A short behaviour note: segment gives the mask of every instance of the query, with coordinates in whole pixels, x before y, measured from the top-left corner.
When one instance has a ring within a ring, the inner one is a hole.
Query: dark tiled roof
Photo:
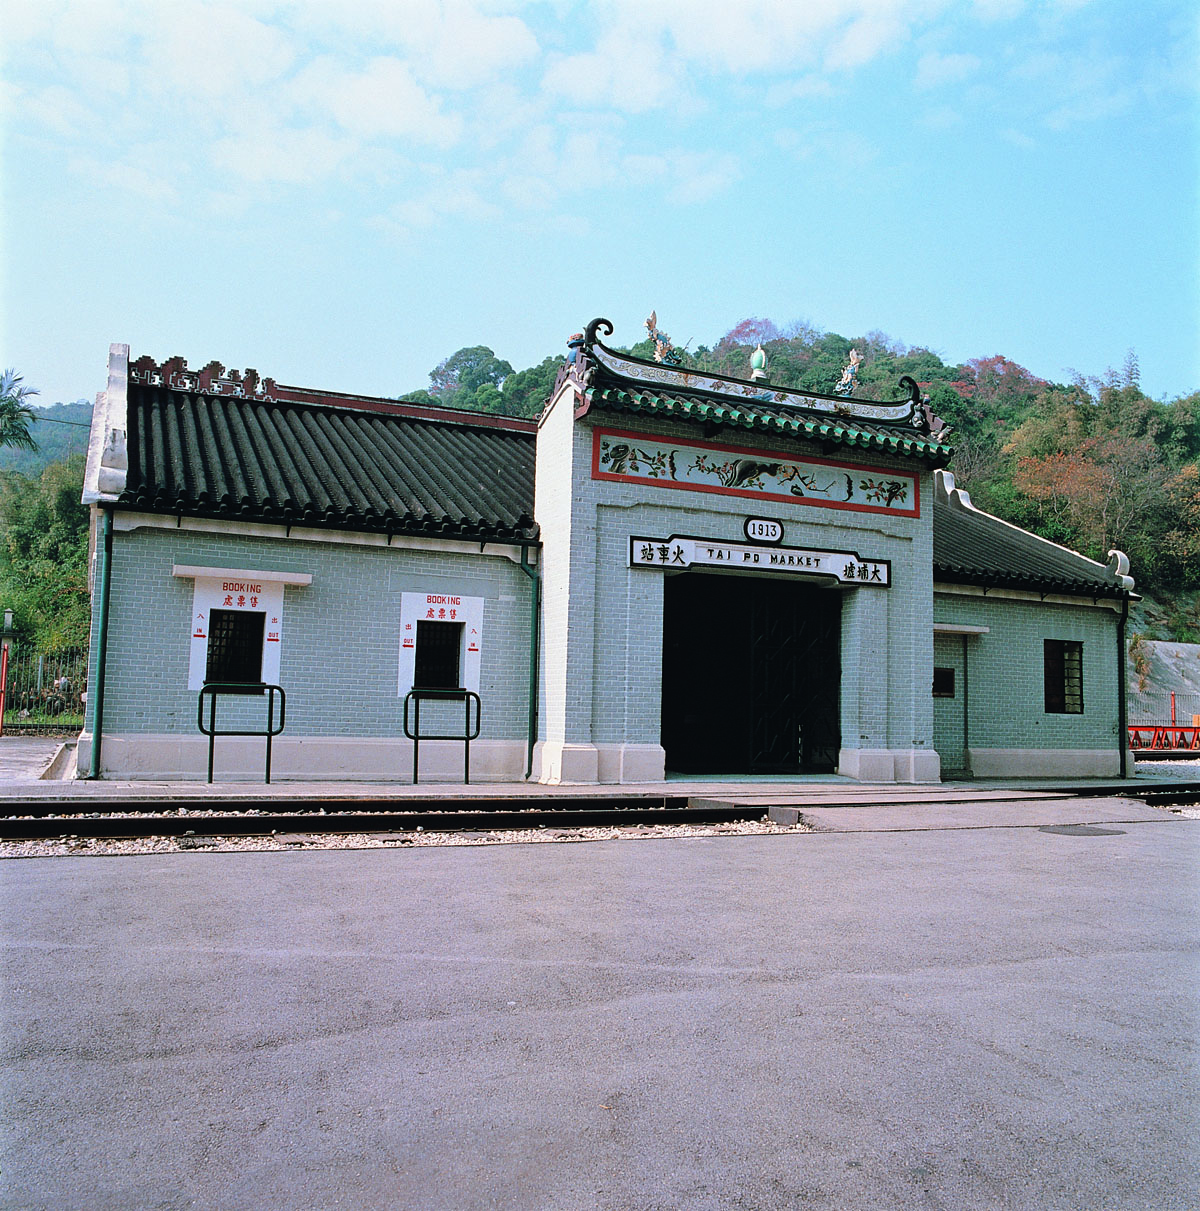
[[[613,411],[646,414],[752,430],[835,445],[853,447],[905,457],[918,458],[938,466],[944,465],[953,453],[950,447],[914,430],[898,426],[873,424],[854,418],[808,412],[785,406],[775,407],[755,401],[742,403],[707,395],[654,390],[603,378],[598,373],[588,393],[590,406]]]
[[[143,511],[428,536],[515,540],[537,537],[532,515],[535,443],[532,424],[476,424],[465,412],[460,420],[415,415],[420,409],[398,408],[393,413],[202,394],[130,383],[128,403],[129,476],[118,503]]]
[[[1104,566],[978,510],[947,501],[935,491],[933,509],[933,546],[934,580],[1093,597],[1123,597],[1127,592]]]

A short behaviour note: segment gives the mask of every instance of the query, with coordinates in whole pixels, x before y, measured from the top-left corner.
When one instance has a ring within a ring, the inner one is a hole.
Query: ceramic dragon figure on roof
[[[858,370],[863,360],[862,356],[857,349],[851,348],[848,363],[843,370],[841,377],[833,389],[833,394],[846,397],[851,396],[856,383]]]
[[[674,347],[669,337],[658,329],[656,311],[652,311],[650,315],[644,322],[650,338],[655,344],[654,356],[657,362],[668,365],[683,365],[682,353]]]

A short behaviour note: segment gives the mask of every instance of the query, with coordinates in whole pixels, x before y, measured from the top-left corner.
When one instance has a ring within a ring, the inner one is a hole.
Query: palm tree
[[[0,376],[0,446],[13,447],[29,450],[37,450],[37,445],[29,431],[29,423],[35,419],[33,411],[24,402],[28,397],[39,394],[38,389],[22,386],[22,376],[8,368]]]

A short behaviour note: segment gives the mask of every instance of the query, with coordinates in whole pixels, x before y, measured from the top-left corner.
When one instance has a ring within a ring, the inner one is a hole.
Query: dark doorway
[[[831,772],[836,766],[840,741],[838,699],[840,680],[840,591],[791,580],[725,576],[691,572],[665,578],[663,621],[662,741],[668,770],[683,773],[776,773]]]

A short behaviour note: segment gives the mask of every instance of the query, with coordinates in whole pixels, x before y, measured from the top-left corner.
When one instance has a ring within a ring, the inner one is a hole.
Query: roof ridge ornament
[[[129,382],[182,392],[253,399],[257,401],[276,401],[276,381],[271,378],[261,379],[257,370],[248,367],[243,374],[232,368],[228,370],[218,361],[212,360],[199,371],[189,370],[186,358],[175,356],[158,365],[151,356],[144,355],[129,365]]]
[[[655,347],[654,354],[656,362],[667,365],[676,366],[681,366],[683,362],[682,353],[674,346],[669,337],[658,329],[656,311],[652,310],[650,316],[644,321],[649,337],[654,343]]]
[[[698,392],[727,404],[801,410],[838,418],[849,418],[891,426],[906,426],[920,434],[927,434],[931,415],[922,399],[919,386],[908,375],[899,380],[909,396],[903,399],[878,400],[830,394],[739,378],[664,361],[660,364],[609,348],[598,339],[598,332],[612,333],[611,321],[598,317],[585,327],[582,347],[573,350],[574,359],[562,367],[556,392],[565,378],[570,377],[581,391],[608,384],[595,380],[597,370],[622,381],[615,386],[632,386],[657,393],[680,392],[690,396]],[[659,337],[655,312],[646,323]],[[577,416],[587,411],[591,402],[583,401]]]
[[[833,394],[845,397],[851,397],[856,383],[858,370],[864,359],[856,348],[850,348],[847,365],[843,369],[841,377],[833,389]]]
[[[1135,586],[1135,578],[1129,575],[1130,563],[1128,556],[1122,551],[1118,549],[1109,549],[1108,554],[1108,563],[1105,570],[1110,579],[1114,580],[1117,585],[1131,592]]]

